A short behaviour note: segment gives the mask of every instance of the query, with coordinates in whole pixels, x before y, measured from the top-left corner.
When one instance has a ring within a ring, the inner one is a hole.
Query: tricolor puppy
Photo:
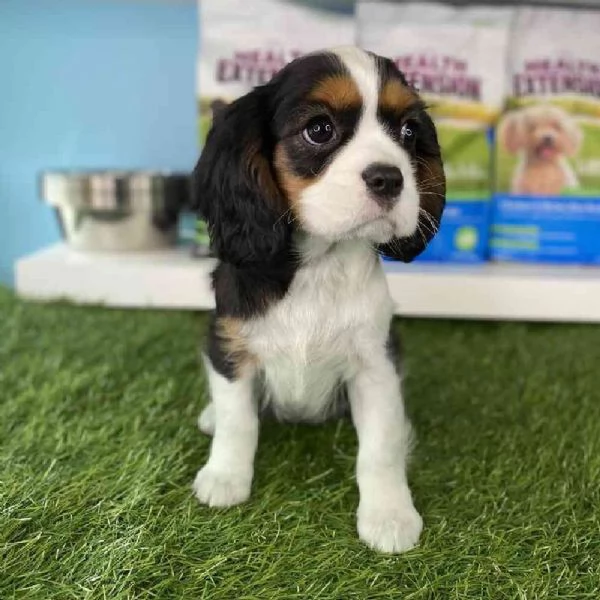
[[[418,255],[437,231],[445,201],[445,181],[435,128],[419,97],[390,60],[350,47],[305,56],[287,65],[272,81],[227,106],[212,129],[194,173],[197,209],[209,223],[212,245],[220,261],[212,277],[217,302],[205,359],[212,401],[199,418],[200,429],[213,436],[209,460],[198,473],[193,487],[200,502],[221,507],[243,503],[250,495],[261,411],[266,405],[282,420],[317,422],[336,412],[341,403],[348,403],[358,436],[357,480],[359,489],[358,534],[369,546],[387,552],[401,552],[416,545],[423,523],[413,504],[405,470],[410,432],[403,405],[400,376],[391,352],[390,328],[393,306],[379,259],[382,253],[408,262]]]

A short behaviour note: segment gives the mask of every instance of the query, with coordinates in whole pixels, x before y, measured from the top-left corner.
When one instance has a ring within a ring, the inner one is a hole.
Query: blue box
[[[493,225],[491,229],[490,252],[492,260],[505,260],[527,262],[573,263],[600,264],[600,198],[588,196],[570,196],[555,197],[533,196],[519,196],[504,194],[496,194],[493,204]]]
[[[423,262],[442,262],[477,263],[486,260],[487,255],[489,231],[490,201],[486,199],[464,200],[448,199],[442,219],[440,230],[430,243],[426,249],[416,260]]]
[[[468,129],[464,132],[458,129],[443,124],[437,127],[443,151],[445,168],[447,179],[447,201],[439,231],[422,254],[416,260],[422,262],[478,263],[488,260],[489,254],[489,228],[491,215],[492,155],[495,133],[493,127],[482,127],[474,130]]]

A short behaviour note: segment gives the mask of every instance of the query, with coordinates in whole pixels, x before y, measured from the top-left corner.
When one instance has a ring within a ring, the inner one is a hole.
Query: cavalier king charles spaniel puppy
[[[266,407],[279,419],[315,423],[339,412],[340,406],[349,406],[359,443],[356,471],[360,498],[357,516],[358,536],[371,547],[386,552],[404,552],[417,544],[423,522],[413,503],[405,472],[411,430],[403,405],[400,376],[392,350],[390,324],[394,309],[379,255],[409,262],[419,254],[437,231],[445,202],[445,180],[436,132],[422,100],[391,61],[352,46],[306,55],[288,64],[273,79],[227,106],[213,125],[193,175],[195,207],[209,225],[212,248],[219,261],[212,278],[216,301],[205,358],[211,401],[199,418],[199,429],[213,436],[209,459],[197,475],[193,487],[199,502],[218,508],[246,502],[251,492],[254,459],[259,435],[259,416]]]

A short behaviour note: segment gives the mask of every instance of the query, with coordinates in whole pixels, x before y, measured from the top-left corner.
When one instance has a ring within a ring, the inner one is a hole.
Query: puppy
[[[511,193],[530,195],[559,195],[567,188],[577,187],[579,183],[573,170],[568,163],[566,157],[573,156],[578,152],[582,139],[582,133],[574,119],[559,107],[548,104],[530,106],[510,113],[503,119],[499,129],[499,142],[510,154],[520,154],[520,161],[514,172],[511,188]]]
[[[210,103],[211,123],[215,123],[215,122],[220,116],[223,111],[227,106],[227,104],[223,99],[217,98]]]
[[[200,214],[208,221],[213,249],[220,261],[213,275],[216,304],[205,361],[212,401],[199,418],[200,430],[213,435],[210,457],[194,481],[195,494],[202,503],[218,507],[232,506],[249,499],[259,428],[259,411],[267,405],[282,420],[317,422],[332,414],[339,402],[348,402],[359,441],[357,476],[359,491],[358,534],[369,546],[385,552],[401,552],[417,544],[423,522],[413,504],[405,472],[410,430],[403,406],[400,377],[391,354],[390,329],[393,307],[378,253],[409,262],[423,250],[438,228],[445,202],[445,180],[436,132],[419,96],[390,60],[350,47],[303,56],[282,69],[274,79],[229,105],[208,135],[204,150],[194,172],[195,201]]]

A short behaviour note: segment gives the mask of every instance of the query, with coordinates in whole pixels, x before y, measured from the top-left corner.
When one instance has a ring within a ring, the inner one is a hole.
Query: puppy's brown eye
[[[408,121],[403,124],[400,133],[401,142],[406,145],[412,145],[416,139],[416,122]]]
[[[335,134],[335,129],[333,124],[329,118],[325,116],[320,116],[312,119],[305,128],[302,133],[305,140],[311,144],[316,145],[322,145],[332,140]]]

